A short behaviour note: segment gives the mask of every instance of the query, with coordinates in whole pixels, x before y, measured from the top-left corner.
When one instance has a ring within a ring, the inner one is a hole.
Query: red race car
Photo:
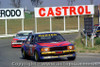
[[[35,34],[30,34],[27,39],[24,43],[25,44],[21,47],[22,57],[25,58],[34,57],[35,58],[35,62],[36,61],[43,59],[47,59],[62,58],[68,58],[68,60],[75,60],[76,56],[74,44],[71,43],[67,41],[58,33],[37,33]]]
[[[24,41],[27,39],[28,35],[33,33],[33,31],[22,31],[18,32],[11,42],[11,47],[21,47]]]

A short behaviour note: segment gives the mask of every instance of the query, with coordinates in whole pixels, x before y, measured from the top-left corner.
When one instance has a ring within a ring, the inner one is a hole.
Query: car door
[[[36,46],[34,43],[35,39],[34,41],[34,35],[32,35],[29,46],[29,55],[32,56],[34,55],[34,51]]]
[[[25,50],[26,48],[26,53],[29,54],[29,51],[30,43],[32,36],[33,35],[29,35],[25,43],[25,48],[26,46]]]

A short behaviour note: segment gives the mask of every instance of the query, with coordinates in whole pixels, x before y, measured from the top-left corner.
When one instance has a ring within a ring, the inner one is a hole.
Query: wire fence
[[[16,34],[17,32],[22,30],[22,25],[21,21],[23,20],[19,19],[14,19],[12,20],[7,20],[7,28],[8,34]],[[64,30],[64,22],[63,17],[53,17],[52,20],[52,31],[57,31]],[[50,24],[49,21],[50,23],[50,19],[48,18],[38,18],[38,22],[37,20],[38,24],[37,23],[38,32],[47,31],[51,30],[49,29],[50,27],[49,28]],[[69,17],[66,17],[66,30],[74,29],[78,29],[78,21],[77,16],[71,17],[73,16]],[[35,18],[29,15],[26,15],[26,18],[24,20],[24,30],[34,30],[35,32]],[[5,20],[0,20],[0,35],[5,34]],[[80,24],[81,26],[79,27],[83,27],[80,29],[84,28],[84,16],[80,16]],[[97,24],[98,22],[98,17],[94,17],[94,24]]]

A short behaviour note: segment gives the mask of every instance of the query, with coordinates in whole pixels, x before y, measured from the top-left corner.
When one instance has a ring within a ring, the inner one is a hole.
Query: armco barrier
[[[3,34],[5,35],[0,35],[0,38],[11,37],[15,36],[15,34],[6,34],[8,35]]]

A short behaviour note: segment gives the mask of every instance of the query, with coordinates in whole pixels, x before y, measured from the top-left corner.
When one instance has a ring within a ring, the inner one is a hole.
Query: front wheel
[[[26,54],[25,50],[22,50],[22,58],[24,59],[28,59],[30,57]]]
[[[35,61],[39,61],[40,60],[39,57],[38,52],[36,50],[34,54]]]
[[[76,56],[72,57],[68,57],[68,60],[75,60],[76,58]]]

